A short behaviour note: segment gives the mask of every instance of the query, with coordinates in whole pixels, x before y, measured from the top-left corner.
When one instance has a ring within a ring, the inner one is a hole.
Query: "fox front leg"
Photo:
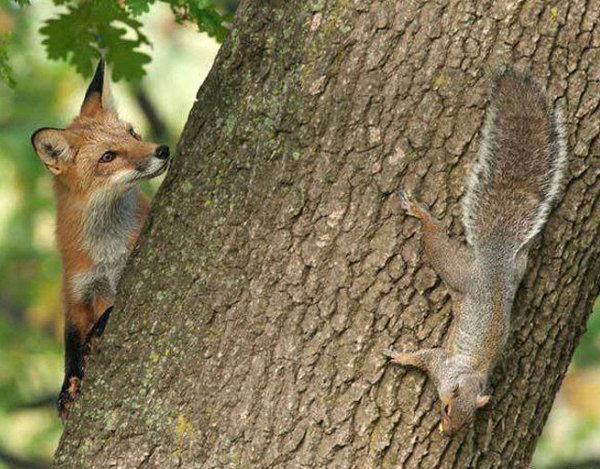
[[[103,333],[113,308],[111,305],[100,317],[86,335],[72,322],[68,321],[65,331],[65,375],[58,400],[58,411],[60,418],[64,421],[69,418],[71,408],[74,401],[79,395],[80,387],[85,374],[85,360],[92,351],[98,339]],[[80,305],[78,311],[84,314],[90,315],[91,313],[86,306]]]
[[[85,358],[90,349],[90,334],[94,331],[95,317],[94,305],[88,301],[73,301],[67,308],[65,331],[65,375],[58,400],[58,414],[63,421],[68,419],[72,405],[79,394],[81,384],[85,374]],[[110,313],[103,315],[104,321],[98,321],[102,330]]]
[[[95,348],[99,339],[102,335],[107,324],[111,313],[113,309],[113,306],[109,306],[104,312],[88,333],[86,336],[84,344],[84,356],[88,356]]]

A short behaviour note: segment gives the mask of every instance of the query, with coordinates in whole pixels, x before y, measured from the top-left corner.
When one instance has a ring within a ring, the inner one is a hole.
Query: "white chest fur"
[[[91,299],[94,294],[115,296],[117,285],[129,254],[129,245],[134,232],[138,229],[137,204],[137,198],[133,189],[119,196],[101,193],[93,197],[86,208],[83,226],[82,241],[84,247],[94,263],[94,268],[76,273],[71,280],[71,287],[74,295],[78,300]]]

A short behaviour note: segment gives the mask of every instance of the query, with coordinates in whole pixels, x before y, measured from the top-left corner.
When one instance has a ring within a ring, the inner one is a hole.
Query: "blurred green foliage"
[[[44,38],[43,43],[50,59],[62,59],[70,62],[78,72],[85,76],[91,75],[101,51],[105,51],[105,59],[112,67],[114,81],[124,77],[130,80],[143,77],[143,66],[150,61],[150,57],[138,49],[140,45],[150,43],[140,29],[142,24],[131,17],[129,12],[113,0],[105,1],[88,1],[69,5],[67,12],[48,20],[40,31]],[[130,29],[135,34],[133,39],[125,38]]]
[[[4,469],[2,454],[7,453],[30,462],[38,460],[49,462],[62,430],[62,425],[56,414],[55,401],[62,379],[63,358],[62,341],[63,314],[60,299],[61,277],[60,260],[54,244],[54,202],[51,178],[31,148],[30,137],[36,129],[45,126],[65,127],[76,114],[87,84],[67,61],[48,60],[40,30],[48,25],[47,18],[59,18],[64,7],[57,8],[50,2],[42,2],[23,8],[0,0],[0,33],[11,33],[11,42],[0,45],[0,73],[12,73],[17,86],[10,88],[0,81],[0,244],[0,468]],[[185,109],[190,109],[203,75],[208,72],[217,49],[215,42],[202,37],[192,29],[175,24],[172,12],[163,5],[154,5],[149,14],[139,17],[140,30],[147,41],[139,48],[145,53],[151,51],[148,43],[153,42],[152,60],[147,69],[170,70],[168,81],[162,73],[155,73],[136,84],[115,84],[114,89],[119,109],[126,120],[131,121],[145,138],[174,145],[186,119]],[[10,72],[1,67],[8,55],[12,68]]]
[[[152,59],[140,46],[152,44],[142,32],[142,23],[135,18],[149,11],[155,0],[126,0],[122,3],[114,0],[90,0],[83,2],[76,0],[53,0],[54,4],[67,10],[57,16],[47,19],[40,31],[49,59],[68,61],[83,76],[90,76],[98,59],[102,54],[111,67],[113,80],[117,81],[122,78],[129,80],[138,80],[145,74],[144,67]],[[160,0],[171,8],[176,21],[181,23],[188,21],[195,23],[199,31],[207,33],[221,43],[227,32],[226,24],[231,18],[234,5],[230,0]],[[15,83],[9,63],[5,36],[0,42],[0,78],[13,88]],[[0,5],[6,10],[15,7],[9,0],[0,0]],[[18,0],[17,4],[25,9],[32,8],[29,0]]]
[[[45,401],[39,402],[40,398],[55,394],[56,376],[61,373],[62,351],[60,344],[45,332],[34,328],[25,328],[6,318],[0,317],[0,393],[0,448],[8,448],[30,460],[47,460],[54,450],[63,427],[57,418],[54,406]],[[0,467],[4,467],[1,461]]]
[[[0,80],[4,81],[11,88],[15,86],[15,82],[12,75],[12,71],[8,63],[8,55],[7,48],[9,40],[7,36],[2,36],[0,39]]]
[[[52,188],[44,169],[31,152],[29,138],[35,128],[49,122],[65,123],[56,104],[56,85],[68,72],[65,66],[50,66],[32,57],[28,38],[32,33],[32,25],[22,10],[14,10],[9,18],[14,32],[11,47],[11,55],[16,58],[18,72],[22,78],[14,90],[0,85],[0,164],[4,170],[0,172],[0,328],[0,448],[30,459],[49,459],[63,428],[47,398],[56,394],[57,382],[62,371],[60,291],[60,262],[52,242],[52,227],[46,222],[53,217]],[[31,405],[40,400],[47,401],[41,405]],[[34,77],[45,77],[41,81]]]
[[[600,363],[600,297],[594,305],[594,311],[590,317],[586,325],[587,331],[583,336],[575,352],[572,365],[579,367],[597,367]],[[600,396],[598,396],[598,400],[600,401]]]

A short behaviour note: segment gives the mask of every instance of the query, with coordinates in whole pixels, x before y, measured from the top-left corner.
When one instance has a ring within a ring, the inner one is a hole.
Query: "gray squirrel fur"
[[[471,170],[463,203],[463,220],[467,245],[448,237],[437,220],[402,190],[399,195],[402,207],[407,214],[420,220],[426,259],[448,287],[456,305],[451,331],[444,347],[407,352],[385,351],[393,362],[406,366],[415,366],[427,372],[437,388],[441,403],[441,431],[449,436],[474,420],[477,409],[487,404],[490,398],[486,393],[489,375],[502,352],[508,337],[513,300],[526,268],[529,242],[541,230],[560,191],[566,159],[566,146],[562,111],[554,108],[545,91],[536,84],[528,73],[516,72],[509,66],[494,74],[493,86],[477,159]]]

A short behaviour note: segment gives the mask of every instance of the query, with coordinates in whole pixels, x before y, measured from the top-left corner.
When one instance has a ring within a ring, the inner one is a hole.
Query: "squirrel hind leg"
[[[464,294],[468,289],[469,284],[472,279],[473,265],[474,264],[473,255],[469,247],[457,239],[451,237],[438,225],[432,225],[423,229],[423,243],[426,259],[428,263],[450,289],[460,294]]]
[[[461,294],[466,292],[472,273],[473,256],[469,248],[457,239],[454,239],[448,235],[438,220],[430,214],[428,210],[416,202],[405,191],[401,190],[399,196],[401,206],[408,214],[419,219],[422,223],[422,236],[425,255],[428,263],[451,289]]]

